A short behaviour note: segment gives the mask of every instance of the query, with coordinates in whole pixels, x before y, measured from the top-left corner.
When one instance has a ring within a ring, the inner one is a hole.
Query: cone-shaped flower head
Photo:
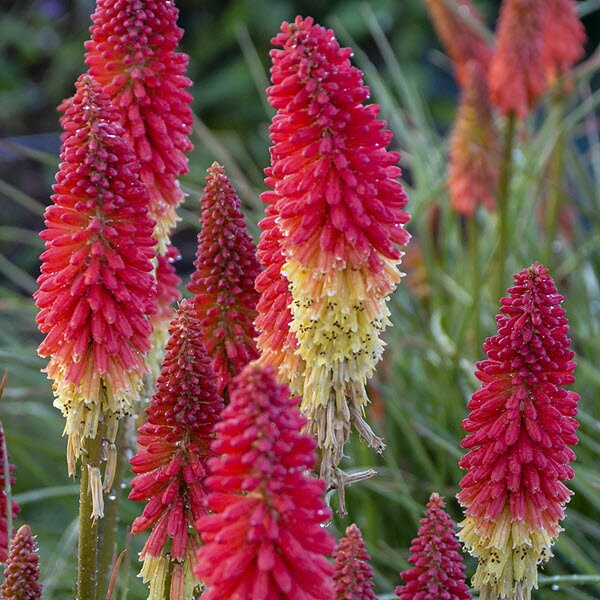
[[[145,581],[150,581],[151,592],[162,599],[169,560],[173,563],[179,576],[171,582],[171,599],[185,598],[176,594],[182,579],[187,599],[197,582],[192,574],[198,543],[197,533],[190,529],[198,518],[206,513],[203,502],[206,494],[205,483],[207,457],[213,456],[210,447],[214,425],[217,421],[224,403],[217,393],[215,377],[202,342],[201,324],[190,301],[184,300],[180,305],[172,322],[161,373],[157,382],[157,389],[147,410],[147,422],[139,428],[139,452],[131,460],[132,469],[135,474],[129,499],[148,502],[141,516],[135,519],[132,528],[134,534],[153,529],[140,555],[144,563],[141,574]]]
[[[334,538],[322,525],[331,515],[322,498],[325,485],[323,481],[310,477],[307,473],[315,464],[315,441],[300,431],[305,421],[296,408],[297,398],[290,398],[287,386],[276,384],[273,369],[262,369],[252,362],[235,378],[231,386],[230,403],[223,412],[223,419],[216,427],[217,436],[211,447],[218,456],[209,461],[210,475],[206,483],[211,491],[206,504],[213,514],[204,517],[197,523],[204,545],[200,548],[196,573],[209,587],[202,600],[254,599],[281,600],[292,598],[308,600],[333,600],[333,566],[324,557],[332,554],[335,546]]]
[[[570,0],[504,0],[501,9],[497,34],[497,50],[492,59],[489,74],[489,83],[492,101],[503,114],[514,113],[521,118],[525,116],[556,77],[566,72],[583,54],[584,31],[575,14],[575,4]]]
[[[470,62],[465,68],[466,76],[461,96],[457,117],[450,140],[450,161],[448,182],[450,193],[451,206],[455,211],[468,216],[473,216],[478,206],[483,203],[489,211],[493,210],[499,175],[500,151],[499,135],[494,120],[484,73],[476,62]]]
[[[493,48],[486,37],[486,26],[483,19],[470,0],[426,0],[426,4],[436,31],[440,39],[453,63],[456,77],[460,84],[464,86],[468,77],[467,70],[467,64],[472,61],[476,62],[483,72],[487,72],[493,53]]]
[[[7,502],[5,473],[4,471],[5,463],[8,464],[8,469],[10,480],[10,486],[14,485],[16,479],[11,475],[16,467],[8,462],[9,458],[6,448],[6,441],[2,427],[0,424],[0,563],[6,562],[8,555],[8,509]],[[20,510],[19,504],[11,500],[11,519],[13,522]],[[0,386],[0,397],[1,397],[6,379],[5,375]]]
[[[402,209],[407,199],[399,182],[398,153],[386,150],[392,136],[378,117],[379,107],[362,105],[369,95],[360,71],[350,65],[350,49],[341,49],[332,31],[299,17],[291,24],[285,22],[272,43],[283,48],[271,51],[273,86],[268,89],[269,101],[277,111],[271,126],[271,169],[267,170],[266,184],[272,189],[262,195],[269,206],[259,249],[268,269],[280,262],[282,276],[288,281],[291,321],[284,331],[274,332],[273,327],[287,324],[261,318],[257,323],[262,335],[258,345],[279,340],[290,347],[289,330],[297,337],[296,357],[290,352],[283,356],[278,376],[292,385],[292,392],[302,394],[302,411],[308,418],[310,431],[317,436],[319,446],[323,451],[322,474],[328,481],[342,479],[337,469],[352,422],[362,436],[379,451],[384,447],[362,418],[368,399],[364,387],[384,349],[379,334],[389,323],[386,299],[400,280],[399,263],[402,254],[396,244],[406,244],[410,236],[403,227],[409,217]],[[278,289],[284,286],[282,278],[271,272],[268,282]],[[300,356],[304,369],[297,381],[292,375]],[[261,307],[273,311],[273,302]],[[262,293],[273,296],[271,289]]]
[[[376,600],[376,596],[373,591],[374,586],[373,573],[369,561],[372,559],[365,548],[360,529],[353,523],[346,530],[346,537],[342,538],[334,555],[335,561],[335,572],[334,576],[335,588],[335,600]]]
[[[39,583],[39,562],[38,551],[32,531],[28,525],[23,525],[17,532],[12,543],[7,563],[4,572],[4,581],[1,587],[1,597],[5,600],[40,600],[42,596],[42,587]]]
[[[260,268],[255,253],[255,246],[247,230],[239,199],[229,181],[222,166],[215,162],[208,170],[207,183],[201,200],[202,210],[202,229],[198,236],[198,249],[194,272],[187,287],[195,296],[194,303],[202,324],[205,345],[217,377],[219,391],[223,393],[231,380],[251,361],[258,357],[255,341],[256,334],[253,323],[255,318],[258,294],[254,286]]]
[[[187,160],[184,154],[192,148],[189,138],[192,123],[191,96],[186,90],[192,84],[185,74],[189,56],[175,51],[184,30],[177,27],[178,10],[173,1],[155,0],[98,0],[96,10],[92,17],[91,40],[86,43],[86,62],[90,68],[89,72],[103,85],[120,112],[126,133],[141,163],[141,179],[148,188],[150,199],[150,215],[157,220],[155,236],[159,243],[159,254],[165,253],[169,233],[177,220],[176,209],[184,197],[176,178],[188,171]]]
[[[168,329],[174,314],[173,304],[182,297],[178,287],[180,280],[176,273],[174,263],[181,258],[176,246],[169,245],[165,253],[158,256],[155,272],[157,287],[157,311],[150,318],[150,322],[153,328],[152,341],[152,348],[146,361],[156,379],[159,375],[164,353],[165,345],[169,336]]]
[[[147,193],[138,176],[139,164],[124,136],[118,113],[99,84],[88,76],[81,76],[76,83],[76,93],[65,115],[65,130],[59,170],[54,187],[53,204],[46,209],[45,222],[47,229],[40,234],[45,241],[47,250],[43,253],[39,289],[33,296],[40,311],[37,320],[41,332],[47,334],[38,350],[41,356],[51,356],[46,371],[54,383],[55,404],[66,418],[65,433],[69,435],[67,455],[70,473],[74,475],[75,465],[84,438],[96,436],[100,420],[111,422],[129,411],[132,399],[136,398],[145,372],[144,356],[150,348],[151,326],[147,317],[156,309],[156,293],[151,260],[154,256],[153,222],[147,214]],[[112,424],[106,436],[113,441],[117,430]]]
[[[579,60],[584,56],[585,30],[577,15],[577,9],[575,0],[547,0],[545,7],[545,23],[543,35],[543,51],[542,58],[547,79],[551,82],[566,72]]]
[[[444,500],[437,493],[433,493],[427,505],[424,518],[421,519],[417,537],[411,542],[411,555],[407,561],[415,566],[402,572],[401,576],[406,585],[396,587],[396,596],[404,600],[469,600],[471,596],[465,581],[465,567],[460,551],[460,545],[455,534],[455,526],[451,518],[444,509]]]
[[[461,459],[460,466],[468,471],[462,479],[458,499],[467,511],[459,537],[479,562],[473,585],[481,590],[481,598],[503,599],[516,597],[528,599],[537,581],[537,566],[552,557],[551,546],[561,530],[559,522],[564,516],[564,507],[572,492],[562,483],[574,476],[569,463],[576,457],[568,445],[577,444],[576,428],[577,394],[562,387],[574,381],[573,353],[569,348],[567,320],[553,281],[546,268],[536,263],[515,276],[515,285],[502,300],[500,313],[497,317],[498,333],[483,344],[488,359],[478,363],[476,373],[483,386],[473,394],[468,406],[471,412],[462,425],[469,433],[461,444],[470,451]]]

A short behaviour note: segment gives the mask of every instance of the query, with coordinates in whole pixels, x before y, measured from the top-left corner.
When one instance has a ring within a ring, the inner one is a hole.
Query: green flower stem
[[[10,467],[8,459],[8,455],[4,430],[2,425],[0,422],[0,434],[2,437],[2,441],[3,463],[1,467],[3,471],[4,481],[4,488],[6,507],[6,518],[7,540],[7,550],[10,549],[13,534],[12,503],[12,498],[10,474]],[[0,397],[1,397],[6,378],[6,374],[4,375],[0,389]]]
[[[116,449],[117,455],[115,473],[112,486],[108,491],[105,501],[105,516],[101,524],[99,558],[99,578],[98,589],[100,593],[100,597],[104,597],[108,589],[115,558],[115,539],[118,526],[118,518],[123,489],[121,485],[123,481],[130,451],[130,428],[132,424],[132,419],[128,417],[121,420],[119,424],[119,431],[116,443]]]
[[[92,496],[88,489],[89,485],[89,477],[88,466],[93,467],[99,466],[101,453],[101,435],[99,434],[94,438],[86,439],[85,451],[82,455],[81,466],[80,490],[79,527],[78,563],[76,591],[77,590],[76,600],[97,600],[98,569],[97,565],[98,555],[98,522],[96,518],[92,518],[93,509]]]
[[[498,212],[499,228],[498,243],[497,266],[497,281],[496,298],[499,299],[504,295],[507,288],[507,282],[505,281],[508,239],[509,235],[508,228],[508,216],[509,212],[508,207],[510,191],[510,184],[512,173],[512,157],[517,119],[516,113],[512,112],[507,116],[505,135],[505,142],[502,160],[498,191]]]
[[[475,214],[468,218],[468,240],[470,257],[471,277],[471,286],[472,302],[471,306],[472,336],[472,352],[474,358],[478,357],[481,347],[479,320],[480,306],[480,289],[481,285],[479,269],[479,227]]]

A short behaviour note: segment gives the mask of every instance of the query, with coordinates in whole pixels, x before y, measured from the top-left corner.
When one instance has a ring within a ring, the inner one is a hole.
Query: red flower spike
[[[131,411],[131,401],[137,397],[146,368],[143,358],[150,348],[151,326],[147,317],[156,310],[156,293],[151,261],[154,257],[153,221],[147,215],[147,192],[138,177],[139,165],[123,133],[118,113],[99,84],[88,76],[81,76],[76,83],[76,94],[68,106],[63,122],[65,127],[60,166],[54,187],[53,204],[46,209],[45,222],[47,229],[40,234],[45,241],[47,250],[41,256],[40,288],[33,296],[40,311],[37,320],[40,331],[47,335],[38,350],[41,356],[51,356],[46,371],[54,382],[55,404],[66,418],[65,433],[69,436],[67,459],[70,474],[74,474],[83,439],[96,437],[100,420],[110,423],[106,436],[113,442],[116,435],[115,419]]]
[[[174,265],[181,257],[176,247],[169,245],[165,254],[158,255],[155,273],[157,284],[157,312],[151,316],[150,321],[153,329],[152,342],[152,348],[146,361],[156,380],[159,374],[164,354],[164,348],[169,336],[168,331],[170,323],[174,315],[173,304],[181,299],[181,294],[178,287],[181,281],[177,275]]]
[[[369,95],[360,71],[350,65],[350,49],[341,49],[332,31],[313,24],[313,19],[297,17],[293,24],[285,23],[272,43],[283,48],[271,51],[273,85],[268,90],[270,104],[278,110],[271,126],[271,168],[266,171],[266,184],[272,189],[261,196],[268,207],[258,254],[269,272],[259,278],[257,285],[269,299],[259,303],[259,349],[270,343],[275,346],[261,364],[273,357],[279,378],[292,386],[292,392],[302,395],[302,411],[308,418],[310,431],[316,436],[323,455],[321,474],[325,480],[342,488],[347,478],[338,468],[352,424],[369,444],[380,452],[383,447],[362,416],[368,400],[364,387],[384,349],[379,334],[389,323],[386,299],[400,281],[399,262],[402,254],[396,244],[406,244],[410,236],[403,227],[409,217],[402,209],[407,199],[399,182],[398,153],[386,151],[392,136],[378,117],[379,107],[362,105]],[[276,291],[283,290],[286,280],[290,293],[282,295],[279,319],[270,318],[277,309]],[[343,493],[339,499],[343,511]]]
[[[254,363],[249,365],[232,381],[230,403],[223,412],[223,419],[216,427],[216,438],[211,447],[218,456],[209,461],[210,476],[206,481],[210,491],[206,505],[213,513],[200,519],[196,524],[205,545],[199,549],[196,574],[209,588],[202,596],[203,600],[251,600],[258,598],[265,600],[330,600],[334,598],[333,567],[325,557],[334,551],[335,539],[322,525],[332,516],[322,499],[325,483],[308,475],[315,462],[315,441],[299,431],[306,422],[295,407],[298,398],[290,398],[287,386],[276,384],[273,369],[263,369]]]
[[[562,300],[547,269],[537,263],[515,275],[515,285],[502,300],[500,313],[497,317],[498,333],[483,344],[488,359],[477,364],[476,375],[483,386],[473,394],[468,406],[471,412],[462,425],[468,433],[461,445],[470,451],[461,459],[460,466],[468,471],[460,483],[462,489],[457,498],[467,511],[459,536],[469,551],[480,560],[472,583],[481,590],[481,596],[503,599],[517,597],[530,598],[531,589],[537,584],[537,565],[550,559],[552,546],[561,529],[559,522],[564,516],[564,508],[572,492],[562,483],[574,476],[569,464],[576,456],[569,446],[577,443],[577,394],[562,387],[573,383],[575,365],[567,336],[568,322],[561,304]]]
[[[5,563],[8,556],[8,526],[7,497],[5,489],[6,483],[4,470],[5,452],[7,453],[7,463],[9,458],[6,447],[4,432],[0,423],[0,563]],[[15,502],[11,500],[11,513],[13,523],[20,510],[20,506]],[[5,375],[0,386],[0,398],[4,388],[6,377]],[[9,463],[8,468],[9,475],[10,474],[14,471],[15,467]],[[15,478],[10,475],[10,486],[14,486]]]
[[[141,179],[147,187],[150,199],[149,212],[157,221],[155,236],[158,241],[160,255],[166,251],[170,232],[177,220],[176,210],[184,197],[176,178],[189,171],[185,153],[193,149],[189,138],[193,119],[190,105],[192,97],[186,90],[192,84],[185,74],[189,58],[186,54],[175,52],[184,30],[177,27],[178,10],[173,1],[151,0],[98,0],[96,10],[92,17],[91,40],[86,43],[86,62],[90,68],[89,72],[103,85],[121,114],[126,134],[133,146],[141,164]]]
[[[411,544],[411,556],[407,561],[415,566],[400,573],[405,585],[396,587],[396,596],[403,600],[470,600],[471,596],[465,581],[465,567],[460,551],[460,546],[455,534],[455,526],[451,518],[444,509],[444,499],[434,492],[428,503],[424,518],[421,519],[418,535]]]
[[[373,591],[374,586],[373,573],[369,563],[371,558],[366,550],[360,529],[353,523],[346,530],[346,537],[342,538],[334,555],[335,561],[335,573],[334,577],[335,587],[335,600],[376,600],[376,596]]]
[[[39,561],[37,544],[29,526],[24,524],[17,532],[12,543],[8,560],[4,572],[4,581],[1,587],[1,597],[5,600],[40,600],[42,596],[42,587],[39,583]]]
[[[493,53],[493,48],[484,35],[486,28],[485,22],[470,0],[450,0],[456,4],[452,8],[447,0],[426,0],[426,4],[436,31],[453,64],[458,82],[464,87],[468,76],[467,67],[469,62],[474,61],[484,73],[487,73]]]
[[[584,44],[586,39],[584,27],[577,15],[576,3],[572,0],[547,0],[545,4],[546,16],[543,38],[543,45],[544,49],[542,59],[547,78],[551,84],[563,74],[568,72],[571,67],[584,56]]]
[[[169,560],[179,566],[178,572],[185,580],[183,584],[175,587],[191,590],[198,584],[191,572],[198,544],[194,524],[197,519],[206,513],[203,502],[206,494],[205,481],[205,467],[208,457],[213,455],[209,447],[214,425],[219,418],[224,403],[217,393],[215,377],[202,342],[201,325],[191,301],[183,300],[172,322],[161,373],[157,381],[157,388],[146,411],[148,420],[139,428],[139,452],[131,460],[132,469],[135,474],[129,498],[138,501],[148,501],[141,516],[135,519],[131,531],[136,534],[153,529],[140,555],[144,563],[141,574],[145,582],[150,581],[158,597],[162,597]]]
[[[202,229],[198,236],[198,249],[195,264],[196,270],[192,275],[187,288],[195,296],[194,303],[202,324],[205,345],[217,377],[219,392],[223,393],[231,380],[251,361],[258,357],[255,341],[256,333],[253,325],[258,297],[254,284],[260,268],[255,253],[255,246],[247,231],[239,199],[229,181],[222,166],[215,162],[208,170],[207,182],[201,202],[202,208]]]
[[[471,62],[465,67],[466,75],[455,125],[451,136],[449,153],[450,163],[448,181],[451,205],[455,211],[471,218],[480,204],[484,204],[488,210],[493,211],[499,175],[500,151],[499,134],[495,124],[492,112],[484,73],[477,63]]]

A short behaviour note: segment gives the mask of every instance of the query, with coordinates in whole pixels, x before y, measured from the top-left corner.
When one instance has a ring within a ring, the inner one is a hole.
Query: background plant
[[[435,44],[422,2],[415,2],[330,2],[327,15],[315,4],[229,2],[218,9],[209,2],[198,11],[194,2],[178,2],[185,34],[182,48],[191,55],[196,115],[191,173],[183,183],[190,196],[180,213],[184,220],[174,238],[185,259],[177,267],[184,278],[192,269],[200,197],[205,169],[215,159],[225,164],[252,224],[261,216],[262,169],[267,163],[267,126],[270,113],[265,105],[267,48],[281,21],[301,12],[335,28],[341,43],[354,47],[355,58],[395,135],[394,147],[402,151],[413,237],[403,264],[408,274],[390,303],[394,325],[387,334],[388,347],[371,388],[371,418],[389,446],[380,460],[356,444],[349,453],[348,468],[377,467],[380,476],[347,491],[349,518],[333,523],[339,535],[351,521],[359,525],[373,559],[378,594],[389,594],[399,582],[398,571],[407,568],[408,549],[429,494],[434,490],[445,496],[453,518],[461,516],[453,499],[460,475],[457,465],[466,402],[476,385],[472,375],[474,361],[482,358],[482,338],[493,333],[498,304],[495,255],[497,217],[486,213],[476,215],[481,245],[475,257],[482,282],[473,289],[465,221],[450,210],[446,188],[447,130],[455,112],[454,87],[448,63],[438,50],[424,50]],[[0,409],[17,481],[14,492],[22,507],[19,522],[28,522],[38,537],[46,597],[71,598],[77,487],[65,474],[61,416],[51,405],[50,389],[35,351],[40,338],[34,327],[35,310],[29,296],[36,288],[42,212],[57,165],[58,129],[54,105],[72,93],[72,82],[83,67],[82,43],[86,36],[92,1],[15,3],[2,14],[2,85],[3,118],[0,175],[2,222],[0,229],[0,366],[10,374]],[[525,134],[517,140],[507,219],[510,240],[505,273],[513,273],[542,258],[565,299],[578,365],[574,389],[580,394],[580,441],[572,486],[575,491],[553,559],[545,570],[545,576],[568,576],[558,581],[542,578],[538,598],[600,598],[597,566],[600,562],[600,479],[597,468],[600,451],[600,408],[596,402],[600,356],[599,208],[600,148],[596,123],[598,96],[594,86],[598,62],[593,36],[597,13],[587,16],[589,62],[576,69],[575,88],[560,112],[545,98]],[[118,536],[120,547],[131,544],[120,575],[132,598],[142,598],[145,590],[135,576],[141,541],[127,542],[127,531],[140,508],[124,501]],[[559,195],[564,208],[558,242],[548,236],[543,219],[551,192]],[[553,178],[552,162],[560,145],[565,166],[563,178]],[[496,16],[496,2],[478,3],[491,23]],[[577,573],[590,580],[576,585],[567,578]],[[592,11],[595,2],[581,2],[581,11]],[[472,310],[474,293],[478,295],[478,312]],[[34,139],[13,139],[24,134],[35,134]],[[61,10],[59,17],[43,10]]]

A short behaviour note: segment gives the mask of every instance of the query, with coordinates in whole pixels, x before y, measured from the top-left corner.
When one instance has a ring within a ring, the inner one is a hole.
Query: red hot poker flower
[[[154,256],[153,221],[147,216],[147,192],[138,177],[139,165],[123,133],[118,113],[99,84],[87,75],[77,79],[75,97],[69,104],[63,121],[65,130],[59,170],[54,187],[53,203],[45,212],[46,230],[40,234],[45,241],[47,250],[43,253],[39,289],[33,296],[40,311],[37,320],[40,331],[47,335],[38,350],[41,356],[51,356],[46,371],[54,382],[55,404],[66,418],[65,432],[69,437],[67,456],[70,474],[74,474],[76,461],[84,439],[96,437],[100,420],[111,421],[130,411],[131,401],[137,397],[146,368],[143,358],[150,348],[151,326],[147,317],[156,310],[156,293],[151,260]],[[113,442],[117,429],[111,426],[107,435]]]
[[[360,529],[353,523],[346,530],[346,537],[342,538],[334,555],[335,561],[335,600],[376,600],[376,596],[373,591],[374,586],[373,575],[369,562],[371,558],[366,550]]]
[[[451,136],[449,153],[450,163],[448,181],[452,209],[466,216],[472,217],[480,204],[484,204],[489,211],[493,210],[499,176],[500,150],[499,134],[494,121],[484,72],[476,63],[472,62],[465,66],[466,74],[455,125]]]
[[[209,447],[214,425],[217,421],[224,403],[217,393],[214,374],[202,342],[201,324],[190,301],[184,300],[180,305],[172,322],[161,373],[157,382],[157,389],[147,410],[147,421],[139,430],[139,452],[131,460],[132,469],[135,474],[129,499],[148,502],[141,516],[135,519],[131,531],[136,534],[153,529],[141,553],[144,564],[141,573],[145,581],[150,581],[151,592],[162,598],[169,561],[179,575],[175,580],[171,578],[171,600],[180,598],[175,592],[183,581],[183,589],[192,590],[198,583],[192,575],[198,544],[196,533],[189,530],[198,518],[206,513],[203,502],[205,497],[205,468],[208,457],[213,455]],[[171,540],[169,551],[166,543]]]
[[[460,544],[456,538],[454,522],[444,509],[444,499],[434,492],[427,505],[425,516],[421,519],[417,537],[412,541],[409,562],[415,566],[402,572],[401,576],[406,585],[396,587],[396,596],[403,600],[470,600],[471,596],[465,581],[465,567],[460,551]]]
[[[472,61],[476,62],[482,71],[487,73],[494,49],[488,42],[484,33],[486,29],[485,22],[470,0],[457,0],[455,8],[450,6],[447,0],[426,0],[426,4],[438,36],[445,47],[453,63],[457,80],[464,86],[467,79],[467,64]]]
[[[254,340],[256,334],[253,324],[258,296],[254,286],[259,270],[254,244],[247,231],[239,199],[229,181],[222,166],[215,162],[208,170],[207,182],[201,202],[202,206],[202,229],[198,236],[198,249],[194,272],[187,287],[195,296],[194,303],[202,324],[205,345],[217,377],[219,392],[223,393],[231,380],[251,361],[259,357]]]
[[[23,525],[17,532],[12,543],[8,560],[4,572],[4,581],[1,588],[1,597],[5,600],[40,600],[42,596],[42,587],[39,583],[40,576],[38,551],[32,531],[28,525]]]
[[[285,23],[273,42],[282,49],[271,50],[273,86],[268,90],[270,103],[278,110],[271,126],[271,169],[267,171],[266,183],[273,189],[262,196],[270,209],[264,224],[264,254],[272,260],[268,267],[281,266],[281,274],[289,284],[291,321],[287,329],[296,336],[295,342],[283,331],[280,340],[296,351],[283,356],[278,375],[292,385],[292,392],[302,394],[302,408],[323,452],[322,477],[343,487],[344,476],[338,468],[352,424],[375,449],[382,450],[383,442],[373,434],[362,415],[368,400],[364,387],[384,349],[379,334],[389,323],[386,299],[400,280],[399,264],[402,253],[395,244],[406,244],[410,236],[403,227],[409,217],[402,209],[407,200],[399,181],[398,154],[387,150],[392,135],[378,118],[379,107],[362,105],[369,95],[360,71],[350,65],[350,49],[341,49],[332,31],[313,24],[312,19],[298,17],[293,24]],[[259,322],[269,330],[263,341],[277,340],[264,314]],[[304,370],[296,380],[290,375],[298,365],[298,355]],[[272,273],[269,283],[281,288],[284,281]],[[266,303],[258,308],[272,310],[272,304]]]
[[[547,0],[545,4],[545,25],[543,35],[543,53],[542,57],[547,79],[552,83],[560,76],[565,73],[584,55],[585,31],[583,25],[577,15],[576,1],[570,0]]]
[[[184,153],[193,149],[189,137],[192,125],[191,96],[186,90],[192,84],[185,74],[189,56],[175,51],[184,30],[177,27],[178,11],[173,1],[153,0],[98,0],[96,10],[92,17],[91,40],[86,43],[86,62],[90,68],[89,72],[103,85],[120,112],[127,136],[130,140],[141,163],[141,179],[147,187],[150,196],[149,213],[157,221],[155,236],[159,243],[159,253],[165,253],[170,231],[177,221],[176,209],[185,197],[177,182],[177,177],[188,172],[187,159]]]
[[[574,476],[569,464],[576,456],[569,446],[577,443],[576,420],[578,394],[563,388],[573,382],[575,364],[567,335],[568,323],[562,301],[546,268],[536,263],[515,276],[515,285],[502,300],[500,313],[497,317],[498,333],[483,343],[488,359],[478,363],[476,374],[483,386],[473,394],[468,406],[471,412],[462,425],[468,433],[461,445],[469,450],[459,463],[467,472],[460,482],[462,488],[457,498],[467,511],[459,537],[479,562],[473,583],[481,592],[482,597],[504,598],[521,597],[528,598],[537,581],[537,566],[552,557],[551,548],[561,529],[559,521],[564,518],[564,507],[572,492],[562,483]]]
[[[230,403],[223,412],[223,421],[216,426],[217,436],[211,447],[219,456],[209,461],[211,475],[207,481],[210,491],[206,504],[213,514],[203,517],[197,524],[204,546],[200,548],[196,573],[209,587],[202,600],[254,599],[281,600],[292,598],[307,600],[333,600],[333,566],[324,558],[333,552],[335,544],[333,537],[322,525],[331,515],[322,498],[325,483],[306,474],[315,464],[315,441],[299,431],[306,422],[295,407],[297,399],[289,397],[288,387],[275,382],[273,370],[250,364],[232,381]]]

